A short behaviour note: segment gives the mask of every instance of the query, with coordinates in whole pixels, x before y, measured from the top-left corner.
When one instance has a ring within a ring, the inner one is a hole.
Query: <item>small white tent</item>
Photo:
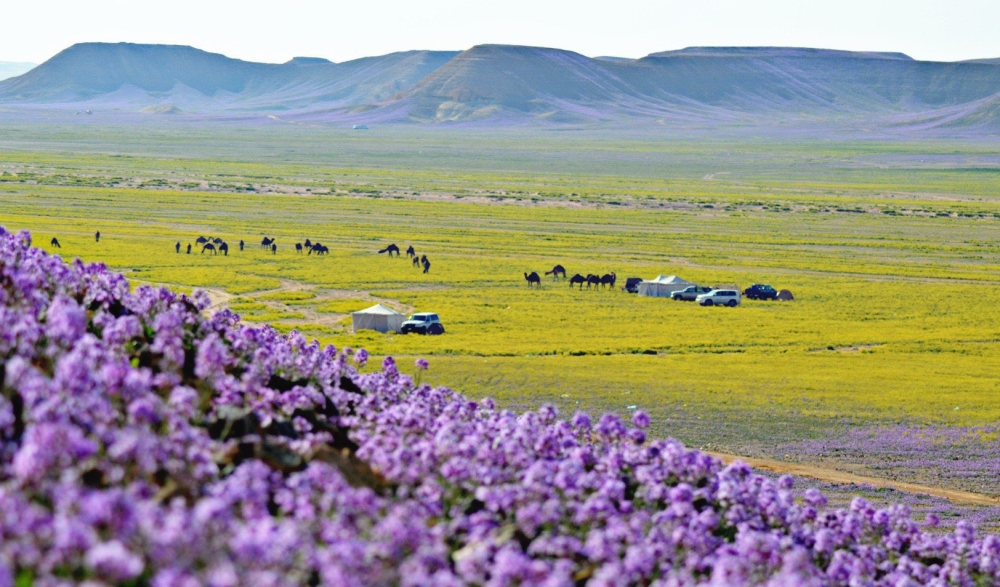
[[[402,329],[402,324],[406,319],[405,315],[381,304],[378,304],[367,309],[352,313],[353,327],[355,332],[362,329],[368,329],[375,330],[379,332],[398,332]]]
[[[661,297],[670,297],[671,293],[685,288],[694,284],[675,275],[669,276],[661,275],[654,279],[641,282],[638,287],[638,294],[642,296]]]

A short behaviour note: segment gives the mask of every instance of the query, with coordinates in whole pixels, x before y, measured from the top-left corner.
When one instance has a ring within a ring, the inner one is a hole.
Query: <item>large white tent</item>
[[[375,330],[379,332],[400,332],[402,325],[406,318],[405,315],[381,304],[378,304],[367,309],[352,313],[353,327],[355,332],[362,329],[368,329]]]
[[[668,276],[661,275],[654,279],[641,282],[638,286],[638,295],[654,297],[670,297],[671,293],[685,288],[694,284],[676,275]]]

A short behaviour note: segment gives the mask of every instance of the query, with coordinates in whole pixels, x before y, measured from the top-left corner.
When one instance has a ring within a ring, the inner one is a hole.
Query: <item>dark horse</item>
[[[545,275],[553,275],[554,278],[558,278],[561,273],[563,279],[567,277],[565,268],[561,265],[557,264],[552,270],[545,273]]]
[[[261,242],[261,248],[267,249],[273,245],[275,239],[264,237]]]
[[[580,274],[575,274],[571,279],[570,277],[569,284],[571,288],[574,285],[579,284],[581,290],[584,283],[587,281],[585,277]]]
[[[51,246],[58,247],[56,248],[61,248],[61,244],[59,242],[57,238],[53,237],[50,242]]]
[[[612,272],[601,277],[601,283],[602,287],[609,285],[612,289],[615,287],[616,279],[616,273]]]
[[[534,271],[529,274],[524,272],[524,276],[527,281],[530,289],[530,287],[534,284],[540,287],[541,283],[540,276]]]
[[[411,245],[410,244],[406,250],[408,257],[415,257],[415,250],[413,246]]]
[[[219,245],[218,250],[221,252],[226,256],[228,256],[228,252],[229,248],[227,243],[223,242]]]
[[[202,253],[203,255],[206,251],[210,251],[214,254],[217,254],[217,251],[215,245],[211,243],[206,243],[203,248]]]
[[[397,257],[400,255],[400,250],[398,246],[394,244],[391,244],[384,249],[378,251],[379,255],[380,254],[388,252],[390,258],[394,252]]]
[[[601,279],[599,276],[592,274],[588,274],[586,280],[587,284],[587,288],[590,289],[591,285],[595,286],[595,287],[601,284]]]
[[[178,255],[181,247],[181,244],[179,241],[175,243],[175,251]]]

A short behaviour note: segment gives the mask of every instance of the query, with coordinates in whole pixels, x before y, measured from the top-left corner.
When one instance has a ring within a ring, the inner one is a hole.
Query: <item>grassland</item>
[[[56,235],[62,256],[105,262],[140,283],[209,289],[217,303],[286,331],[293,328],[337,346],[366,347],[371,353],[431,359],[425,379],[521,408],[551,401],[566,408],[651,412],[659,432],[717,450],[782,458],[789,446],[856,427],[904,424],[962,427],[990,426],[1000,417],[1000,382],[994,372],[1000,358],[1000,165],[992,145],[874,142],[814,143],[710,142],[503,132],[497,136],[409,131],[362,135],[313,129],[219,129],[213,133],[163,126],[143,135],[57,126],[32,129],[14,125],[0,139],[0,225],[32,231],[43,248]],[[794,303],[749,302],[737,309],[716,309],[607,291],[580,291],[546,277],[540,290],[528,289],[521,273],[547,270],[558,262],[573,272],[648,277],[668,273],[706,284],[766,282],[795,292]],[[449,334],[434,338],[350,332],[348,314],[378,301],[406,310],[438,311]],[[224,256],[174,254],[174,242],[186,244],[202,234],[247,242],[247,250]],[[433,261],[430,274],[374,252],[388,243],[412,244]],[[290,245],[309,237],[332,248],[329,257],[296,255]],[[256,247],[263,235],[277,237],[277,255]],[[971,486],[964,489],[996,493],[996,488]]]

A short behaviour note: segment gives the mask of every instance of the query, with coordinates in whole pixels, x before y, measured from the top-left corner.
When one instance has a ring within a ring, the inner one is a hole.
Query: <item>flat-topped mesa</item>
[[[913,61],[911,57],[903,53],[897,52],[852,51],[814,48],[754,46],[755,47],[689,47],[677,50],[671,50],[653,53],[647,56],[651,58],[688,56],[689,57],[742,57],[765,58],[784,57],[807,58],[834,58],[879,59]]]

